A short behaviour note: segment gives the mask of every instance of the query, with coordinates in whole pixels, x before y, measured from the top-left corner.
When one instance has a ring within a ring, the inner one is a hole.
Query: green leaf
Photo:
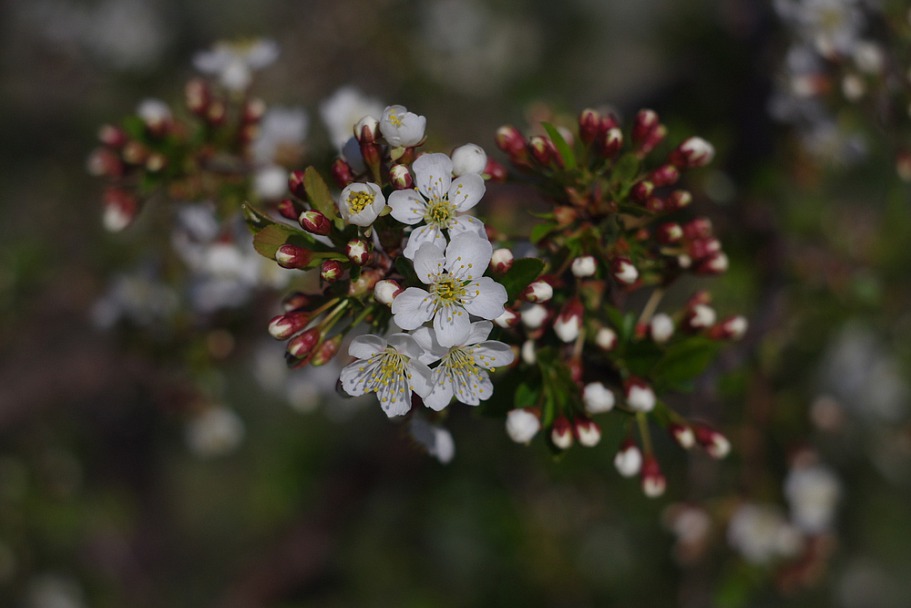
[[[515,392],[514,405],[517,408],[523,408],[535,406],[540,396],[540,387],[533,387],[523,381],[517,388]]]
[[[545,222],[535,224],[530,233],[530,241],[534,244],[538,243],[554,230],[555,226],[551,223]]]
[[[672,345],[665,351],[664,355],[656,364],[652,372],[655,383],[661,387],[669,389],[680,389],[685,388],[688,382],[696,378],[715,358],[720,348],[719,342],[703,337],[695,337]]]
[[[614,182],[623,189],[627,189],[638,175],[641,161],[631,152],[620,157],[614,165],[611,174]]]
[[[255,250],[265,257],[274,260],[276,251],[284,244],[290,244],[305,248],[320,253],[314,257],[313,267],[317,267],[322,259],[329,257],[344,259],[340,254],[325,255],[332,250],[323,244],[316,241],[307,233],[293,228],[285,224],[272,222],[272,224],[265,226],[255,233],[253,241]]]
[[[312,207],[322,213],[331,220],[337,217],[337,210],[336,203],[330,192],[328,186],[319,173],[314,167],[310,166],[305,169],[304,173],[303,184],[309,201]]]
[[[551,124],[543,121],[541,124],[554,143],[559,154],[563,160],[563,164],[566,170],[570,171],[575,169],[577,165],[575,155],[572,149],[565,140],[557,128]]]
[[[501,277],[496,280],[506,288],[508,298],[507,303],[513,302],[529,284],[537,278],[543,270],[545,266],[544,262],[536,258],[521,258],[514,261],[513,266]]]
[[[268,226],[277,224],[277,223],[249,203],[245,202],[241,206],[242,211],[245,221],[252,232],[256,233]]]

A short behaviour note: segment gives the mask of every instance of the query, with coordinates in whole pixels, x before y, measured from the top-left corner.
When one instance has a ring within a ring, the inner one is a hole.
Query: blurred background
[[[693,1],[383,0],[323,1],[34,0],[0,5],[0,605],[26,608],[388,606],[904,606],[911,595],[911,428],[908,409],[911,356],[908,124],[909,19],[903,2],[697,0]],[[208,285],[177,263],[173,208],[152,201],[130,228],[112,234],[102,223],[102,183],[86,170],[99,127],[133,113],[143,98],[159,98],[179,107],[195,54],[219,40],[262,36],[278,43],[279,59],[256,74],[255,93],[272,105],[303,109],[303,162],[327,165],[336,152],[320,108],[341,89],[353,86],[376,105],[399,103],[427,117],[431,150],[475,142],[496,156],[492,135],[501,124],[524,125],[546,112],[575,116],[584,107],[608,107],[629,119],[640,106],[658,110],[674,142],[695,133],[716,144],[716,162],[700,176],[698,210],[711,218],[730,258],[730,271],[710,284],[719,310],[746,314],[752,328],[743,341],[727,348],[691,394],[674,397],[680,407],[713,423],[731,439],[733,453],[722,462],[660,444],[669,491],[655,500],[615,473],[611,450],[577,448],[555,461],[541,444],[517,445],[507,439],[502,424],[457,408],[448,422],[457,454],[446,466],[419,451],[402,425],[389,422],[374,403],[339,399],[332,389],[338,368],[288,372],[265,324],[279,311],[280,285]],[[212,292],[232,300],[226,309],[211,305]]]

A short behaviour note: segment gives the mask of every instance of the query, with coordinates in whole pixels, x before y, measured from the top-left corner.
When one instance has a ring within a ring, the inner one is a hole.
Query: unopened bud
[[[340,279],[344,270],[343,266],[338,260],[326,259],[321,263],[320,270],[320,278],[327,283],[334,283]]]
[[[677,168],[671,164],[665,164],[652,172],[650,178],[656,187],[662,187],[672,185],[678,181],[680,174]]]
[[[133,222],[139,210],[139,202],[134,196],[118,188],[110,188],[105,191],[103,201],[103,210],[102,221],[105,229],[111,232],[118,232],[123,230]]]
[[[729,440],[723,435],[709,426],[702,424],[696,424],[693,428],[696,441],[710,456],[716,459],[721,459],[729,454],[731,447]]]
[[[577,220],[579,216],[579,212],[575,209],[568,206],[562,205],[555,208],[554,215],[557,225],[562,228],[569,226]]]
[[[580,138],[585,145],[590,145],[597,137],[601,131],[601,115],[596,110],[590,109],[584,109],[579,116],[578,122]]]
[[[523,292],[522,297],[526,300],[534,303],[545,302],[551,299],[553,295],[553,288],[548,282],[541,280],[537,280],[530,283]]]
[[[141,102],[137,110],[137,114],[142,120],[149,133],[156,136],[160,136],[168,129],[171,123],[172,117],[169,106],[163,101],[156,99],[146,99]]]
[[[669,222],[659,225],[656,231],[656,237],[659,242],[667,245],[679,242],[683,237],[683,230],[679,223],[673,222]]]
[[[475,144],[466,144],[453,150],[451,157],[453,167],[452,171],[453,175],[457,177],[468,174],[482,174],[485,170],[487,166],[487,154],[481,147]]]
[[[332,338],[323,341],[317,348],[310,363],[314,366],[320,366],[329,362],[337,353],[342,340],[345,334],[338,334]]]
[[[535,135],[529,138],[529,147],[532,157],[540,164],[545,167],[549,166],[556,161],[556,156],[553,151],[553,146],[549,139],[540,135]]]
[[[541,427],[540,418],[536,411],[528,409],[513,409],[508,412],[506,419],[506,431],[511,440],[517,443],[528,444],[539,431]]]
[[[504,248],[497,248],[492,254],[490,264],[494,271],[501,274],[510,270],[514,262],[514,256],[511,250]]]
[[[362,266],[368,262],[370,256],[369,245],[364,239],[356,238],[349,241],[346,245],[346,255],[355,265]]]
[[[597,265],[595,258],[589,255],[586,255],[575,258],[572,262],[571,267],[571,271],[574,276],[578,278],[584,278],[592,276],[596,273]]]
[[[325,214],[317,210],[309,210],[299,214],[297,219],[302,227],[309,232],[313,234],[325,236],[329,234],[332,230],[332,223]]]
[[[700,274],[716,275],[721,274],[727,271],[729,264],[728,258],[724,252],[717,252],[710,255],[701,261],[696,268],[696,272]]]
[[[607,130],[603,136],[601,137],[599,147],[602,154],[607,158],[612,158],[617,155],[622,148],[623,144],[623,135],[621,129],[614,127]]]
[[[601,441],[601,430],[597,423],[587,418],[575,418],[573,426],[574,434],[581,446],[588,447],[594,447]]]
[[[353,170],[350,164],[341,158],[337,158],[331,165],[330,172],[336,184],[340,188],[345,188],[355,181]]]
[[[394,300],[403,290],[403,289],[396,281],[387,279],[378,281],[374,288],[374,297],[376,301],[387,306],[391,306]]]
[[[291,339],[287,346],[287,350],[288,354],[297,359],[302,359],[312,355],[314,349],[321,339],[321,333],[319,327],[313,327],[298,335]]]
[[[400,164],[394,164],[389,171],[389,179],[394,188],[401,190],[412,188],[414,184],[413,176],[407,166]]]
[[[684,169],[703,167],[709,164],[714,157],[715,151],[713,147],[710,143],[699,137],[690,137],[680,144],[670,155],[670,161],[677,167]]]
[[[581,302],[578,298],[573,298],[566,303],[554,322],[553,328],[555,333],[560,340],[566,343],[572,342],[576,340],[581,332],[582,326],[584,309]]]
[[[294,170],[289,173],[288,182],[288,189],[293,195],[302,200],[306,200],[306,190],[304,184],[304,172],[300,170]]]
[[[619,282],[626,285],[631,285],[635,283],[639,276],[638,271],[629,258],[621,257],[616,257],[611,262],[611,268],[613,277]]]
[[[550,435],[551,440],[554,446],[561,450],[565,450],[571,447],[573,443],[573,432],[572,425],[568,419],[564,416],[558,416],[553,422]]]
[[[678,445],[684,449],[691,449],[695,444],[695,435],[692,429],[688,426],[677,423],[673,423],[669,425],[670,433]]]
[[[205,119],[213,126],[218,126],[224,123],[227,115],[227,109],[225,104],[221,100],[216,100],[211,102],[206,111]]]
[[[360,144],[368,143],[372,144],[376,142],[379,131],[379,121],[373,117],[368,115],[361,118],[354,127],[354,135]]]
[[[278,248],[275,254],[275,258],[279,265],[285,268],[292,269],[302,269],[308,267],[312,258],[312,252],[302,247],[286,243]]]
[[[268,329],[269,334],[274,338],[278,340],[285,340],[305,328],[311,318],[311,313],[304,311],[290,312],[275,317],[269,322]]]
[[[188,109],[195,115],[202,117],[207,114],[209,104],[211,100],[211,93],[208,85],[202,78],[194,78],[188,82],[185,88],[185,102]]]
[[[692,201],[692,195],[689,191],[683,190],[676,190],[670,194],[666,201],[666,207],[669,211],[676,210],[689,206]]]
[[[642,109],[636,114],[632,129],[632,138],[634,143],[638,145],[645,141],[659,124],[659,117],[653,110],[647,109]]]
[[[282,308],[287,312],[295,311],[301,309],[310,305],[311,301],[311,296],[308,295],[301,292],[291,292],[282,299]]]
[[[277,206],[277,210],[282,217],[292,220],[296,220],[300,211],[295,202],[289,198],[285,198],[280,201]]]
[[[488,158],[487,163],[483,172],[482,176],[491,181],[501,183],[506,181],[508,177],[507,169],[502,164],[491,158]]]
[[[527,164],[527,155],[526,140],[519,130],[512,126],[508,125],[500,127],[497,131],[495,140],[498,147],[505,153],[506,153],[512,162],[518,164]]]
[[[627,405],[632,409],[636,411],[649,412],[654,409],[657,400],[653,389],[645,382],[639,378],[631,377],[624,382],[625,398]]]
[[[666,480],[657,461],[653,456],[649,455],[645,459],[642,466],[641,477],[642,488],[645,495],[650,498],[655,498],[660,496],[665,492],[666,486]]]
[[[103,125],[98,132],[98,138],[101,143],[112,148],[120,148],[127,142],[128,138],[126,134],[121,128],[111,125]]]
[[[712,339],[721,340],[737,340],[741,339],[748,329],[748,323],[745,317],[737,315],[725,319],[718,324],[711,328],[709,335]]]
[[[595,336],[595,344],[601,349],[608,352],[613,350],[617,346],[618,338],[617,333],[612,329],[608,327],[602,327],[597,332]]]
[[[639,473],[642,467],[643,457],[642,453],[638,446],[630,439],[626,439],[621,445],[614,459],[614,465],[620,475],[627,478],[633,477]]]
[[[536,329],[542,326],[542,325],[547,318],[549,313],[548,309],[542,305],[538,304],[533,304],[528,306],[524,306],[520,311],[520,315],[523,325],[529,329]]]
[[[654,191],[654,183],[644,180],[635,183],[630,190],[630,195],[633,200],[639,203],[645,203]]]
[[[713,229],[711,221],[707,218],[703,217],[699,217],[689,221],[683,225],[684,236],[688,239],[693,240],[710,238],[713,234]]]
[[[513,327],[518,324],[519,318],[517,314],[506,308],[502,314],[493,320],[493,323],[502,328],[506,328]]]
[[[124,161],[129,164],[138,166],[144,164],[148,156],[148,151],[143,144],[135,140],[131,140],[126,143],[122,151],[122,156]]]
[[[526,340],[521,347],[520,354],[523,362],[528,365],[534,365],[537,361],[537,357],[535,344],[533,340]]]
[[[662,344],[666,343],[672,336],[674,332],[674,323],[670,316],[664,313],[659,313],[653,316],[649,324],[649,332],[655,343]]]
[[[167,164],[167,157],[160,153],[154,152],[149,154],[145,162],[145,168],[150,173],[159,173]]]
[[[583,390],[582,398],[585,410],[590,415],[600,414],[613,410],[615,403],[615,394],[607,388],[600,382],[594,382],[586,385]]]
[[[118,177],[122,176],[124,169],[123,164],[117,154],[107,148],[99,148],[92,151],[87,160],[86,167],[90,175],[97,177]]]

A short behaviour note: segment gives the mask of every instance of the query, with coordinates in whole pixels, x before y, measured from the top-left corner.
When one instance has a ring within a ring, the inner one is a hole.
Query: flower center
[[[433,224],[441,228],[448,228],[455,211],[453,204],[447,200],[443,199],[432,199],[428,205],[424,217],[425,221],[429,224]]]
[[[452,348],[446,357],[445,364],[454,372],[458,372],[479,375],[479,371],[473,355],[468,349],[460,348]]]
[[[361,212],[375,200],[375,196],[373,193],[361,191],[353,191],[348,194],[347,201],[348,208],[353,214],[357,214]]]
[[[448,275],[444,275],[436,281],[432,287],[432,292],[438,303],[445,305],[461,301],[465,294],[465,288],[462,282],[453,277]]]
[[[388,120],[394,127],[399,128],[403,126],[403,122],[399,116],[395,112],[390,112],[388,116]]]
[[[373,372],[372,377],[373,383],[372,390],[377,391],[382,387],[388,386],[390,382],[394,382],[401,377],[404,372],[408,358],[390,347],[387,347],[386,351],[380,355],[381,360],[377,369]]]

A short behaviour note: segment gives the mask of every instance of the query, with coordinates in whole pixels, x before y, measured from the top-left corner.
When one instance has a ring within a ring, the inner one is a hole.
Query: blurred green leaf
[[[320,174],[313,166],[305,168],[303,184],[310,203],[313,208],[321,212],[328,218],[333,221],[337,216],[337,209],[335,201],[331,194],[327,185]]]
[[[528,285],[538,277],[543,270],[545,265],[544,262],[536,258],[521,258],[514,261],[512,268],[497,280],[506,288],[508,298],[507,303],[514,301]]]
[[[575,169],[577,165],[575,155],[572,149],[565,140],[557,128],[553,125],[543,121],[541,124],[555,145],[556,148],[563,161],[565,169],[570,171]]]

